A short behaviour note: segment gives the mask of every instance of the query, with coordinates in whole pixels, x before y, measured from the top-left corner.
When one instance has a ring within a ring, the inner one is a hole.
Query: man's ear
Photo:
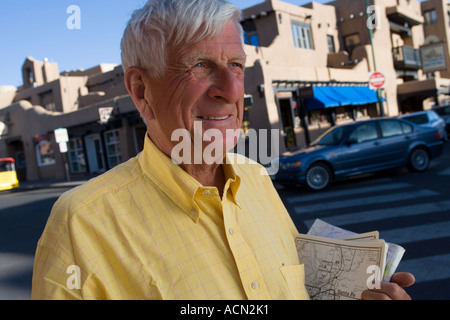
[[[146,97],[147,85],[145,80],[146,74],[145,70],[137,67],[131,67],[126,70],[124,78],[125,86],[138,110],[144,119],[150,120],[154,118],[154,114],[149,102]]]

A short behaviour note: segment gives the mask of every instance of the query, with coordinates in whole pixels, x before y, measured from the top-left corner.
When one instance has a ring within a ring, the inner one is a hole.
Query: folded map
[[[402,247],[379,239],[379,233],[375,231],[361,234],[357,234],[329,224],[321,220],[317,219],[306,235],[298,234],[296,238],[296,245],[300,263],[304,264],[306,287],[312,300],[325,300],[360,299],[363,291],[375,286],[382,280],[388,282],[396,269],[405,251]]]

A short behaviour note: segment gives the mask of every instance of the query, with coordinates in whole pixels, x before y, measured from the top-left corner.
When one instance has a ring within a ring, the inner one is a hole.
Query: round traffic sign
[[[369,79],[369,86],[375,89],[379,89],[385,86],[386,80],[385,75],[381,72],[374,72],[370,74]]]

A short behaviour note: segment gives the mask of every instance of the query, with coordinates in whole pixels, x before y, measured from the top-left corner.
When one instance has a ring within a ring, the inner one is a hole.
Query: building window
[[[335,52],[334,37],[331,35],[327,35],[327,39],[328,45],[329,53],[335,53],[336,51]]]
[[[76,174],[79,173],[86,173],[87,171],[86,159],[83,147],[83,142],[81,138],[77,138],[75,139],[71,139],[68,144],[69,159],[70,163],[71,172]]]
[[[259,41],[257,33],[246,33],[248,32],[244,33],[244,42],[245,44],[259,47]]]
[[[424,12],[425,24],[426,25],[436,24],[437,22],[437,17],[436,12],[433,8],[433,10],[426,11]]]
[[[26,84],[31,85],[34,83],[35,83],[35,78],[33,70],[30,69],[32,68],[26,68],[25,75],[25,80],[24,78]]]
[[[253,22],[247,22],[242,25],[244,30],[244,43],[250,45],[255,46],[259,46],[259,41],[256,26]]]
[[[309,23],[296,21],[291,21],[292,25],[292,32],[294,44],[296,48],[306,49],[310,50],[314,50],[311,31],[311,27]]]
[[[47,140],[41,140],[36,146],[36,152],[37,156],[38,164],[41,168],[43,166],[54,165],[55,163],[55,158],[53,149],[51,143]]]
[[[110,131],[106,131],[104,134],[108,162],[109,168],[112,168],[121,163],[121,155],[120,142],[119,131],[117,130],[112,130]]]

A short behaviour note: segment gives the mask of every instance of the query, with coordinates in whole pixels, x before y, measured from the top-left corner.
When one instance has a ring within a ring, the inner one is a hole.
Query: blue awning
[[[372,90],[367,86],[313,86],[313,97],[305,98],[304,102],[307,110],[314,110],[324,108],[331,108],[335,107],[370,104],[378,102],[377,93],[376,91]],[[386,101],[383,97],[381,101]]]

